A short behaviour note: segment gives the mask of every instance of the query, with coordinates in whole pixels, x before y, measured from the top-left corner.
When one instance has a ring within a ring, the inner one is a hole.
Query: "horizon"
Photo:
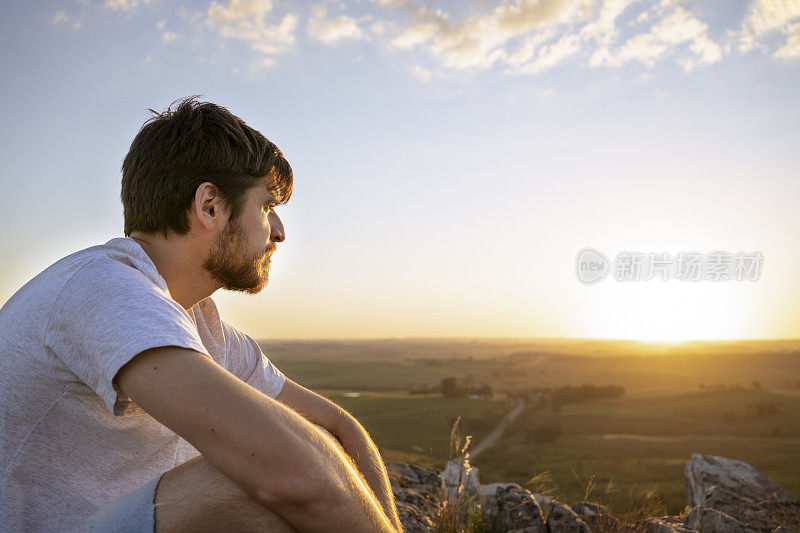
[[[742,338],[720,339],[693,339],[673,341],[669,340],[646,340],[631,338],[627,339],[623,338],[559,337],[516,337],[512,336],[504,337],[457,336],[451,337],[442,336],[438,337],[423,337],[408,336],[404,337],[356,337],[302,338],[258,337],[258,341],[291,342],[305,342],[390,341],[499,341],[556,342],[594,341],[599,342],[627,342],[651,345],[666,345],[673,346],[698,343],[717,344],[748,342],[800,342],[800,337],[772,338]]]

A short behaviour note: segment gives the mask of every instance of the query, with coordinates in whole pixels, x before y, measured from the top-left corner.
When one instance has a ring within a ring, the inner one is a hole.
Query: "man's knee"
[[[296,531],[286,520],[257,501],[212,465],[204,457],[199,456],[165,473],[158,484],[154,499],[156,532],[229,530],[236,531]]]

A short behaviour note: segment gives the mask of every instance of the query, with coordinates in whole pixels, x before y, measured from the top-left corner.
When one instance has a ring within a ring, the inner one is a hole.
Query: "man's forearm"
[[[403,531],[395,521],[386,516],[382,506],[366,483],[356,466],[336,439],[322,438],[327,444],[317,441],[323,449],[321,459],[316,462],[320,474],[327,472],[322,478],[327,479],[327,486],[323,496],[311,499],[296,500],[292,498],[273,501],[261,501],[279,514],[298,530],[311,532],[344,531],[362,531],[372,533],[398,533]]]
[[[399,520],[389,479],[384,463],[375,445],[364,428],[356,420],[349,420],[336,430],[336,437],[361,474],[383,509],[386,515],[401,532],[402,528]]]
[[[340,476],[340,480],[324,498],[296,506],[289,503],[288,507],[278,506],[274,508],[295,527],[301,531],[352,531],[387,532],[398,533],[404,531],[395,517],[389,516],[382,512],[383,502],[378,500],[361,478],[351,462],[346,466],[353,470]],[[342,467],[348,457],[341,446],[339,452]],[[326,517],[320,522],[319,517]],[[329,456],[335,462],[339,461]]]

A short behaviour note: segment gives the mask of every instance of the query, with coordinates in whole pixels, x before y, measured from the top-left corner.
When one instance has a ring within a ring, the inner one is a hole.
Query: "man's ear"
[[[192,209],[200,224],[208,230],[212,230],[221,224],[225,224],[226,220],[226,206],[216,186],[209,182],[203,182],[196,190]]]

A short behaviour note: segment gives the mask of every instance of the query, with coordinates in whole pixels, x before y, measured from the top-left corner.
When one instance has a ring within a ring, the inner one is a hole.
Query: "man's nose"
[[[274,242],[283,242],[285,238],[285,233],[283,225],[281,220],[274,211],[270,213],[270,223],[271,229],[270,240]]]

